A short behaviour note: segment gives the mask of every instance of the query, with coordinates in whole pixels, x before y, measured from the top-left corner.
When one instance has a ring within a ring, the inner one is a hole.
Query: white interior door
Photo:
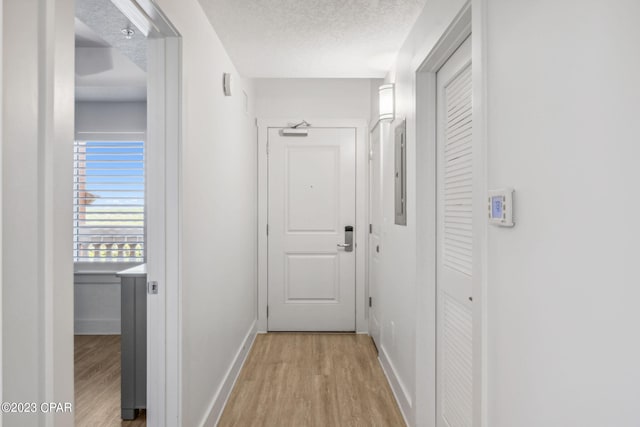
[[[270,128],[268,136],[269,179],[268,214],[268,331],[355,331],[355,200],[356,177],[355,172],[356,130],[352,128],[309,128],[306,136],[288,136],[280,129]],[[348,227],[352,227],[353,240],[350,247],[341,247],[346,241]]]
[[[437,426],[442,427],[463,427],[472,425],[473,386],[472,381],[472,277],[473,273],[472,182],[473,157],[472,146],[472,103],[471,40],[470,36],[457,50],[437,73],[437,167],[438,171],[437,198],[437,354]]]
[[[379,349],[380,346],[380,325],[379,314],[377,308],[379,304],[380,262],[382,217],[382,170],[381,131],[379,125],[371,132],[370,139],[370,218],[369,241],[369,291],[370,301],[369,316],[370,334]]]

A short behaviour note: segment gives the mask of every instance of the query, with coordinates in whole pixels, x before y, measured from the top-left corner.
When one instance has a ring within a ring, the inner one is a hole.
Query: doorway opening
[[[111,421],[131,425],[179,425],[180,296],[178,283],[179,259],[180,107],[180,51],[179,34],[152,2],[140,0],[77,0],[76,5],[76,139],[74,150],[74,244],[76,425],[96,425]]]
[[[258,121],[259,230],[265,230],[259,233],[258,275],[258,332],[277,331],[346,331],[366,333],[368,329],[366,314],[366,263],[368,150],[366,121],[356,120],[328,120],[305,118],[312,126],[293,129],[292,124],[300,123],[300,118],[287,121],[278,120]]]
[[[79,0],[76,4],[75,33],[76,47],[74,175],[73,218],[74,293],[75,424],[79,426],[97,425],[107,422],[135,426],[146,424],[146,280],[137,280],[142,293],[119,275],[123,272],[146,262],[146,165],[145,154],[147,143],[147,39],[114,4],[107,0]]]

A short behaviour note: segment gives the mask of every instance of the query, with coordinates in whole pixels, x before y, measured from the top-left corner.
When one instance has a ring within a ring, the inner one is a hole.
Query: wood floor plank
[[[385,427],[406,426],[384,374],[378,362],[376,352],[370,337],[364,335],[344,334],[272,333],[258,335],[228,401],[218,425],[222,427],[350,427]]]
[[[144,411],[135,421],[122,421],[120,417],[120,396],[121,370],[120,336],[108,335],[99,336],[75,336],[75,367],[75,427],[141,427],[146,426],[146,419]]]

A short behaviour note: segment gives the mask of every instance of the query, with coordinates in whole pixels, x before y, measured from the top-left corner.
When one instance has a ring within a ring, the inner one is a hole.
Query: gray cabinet
[[[147,295],[146,264],[117,273],[121,280],[121,415],[123,420],[131,420],[137,417],[140,409],[146,409],[147,342],[146,325],[147,318],[146,301]]]

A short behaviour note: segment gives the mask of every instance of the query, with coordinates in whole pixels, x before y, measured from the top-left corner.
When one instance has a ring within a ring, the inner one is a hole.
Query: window
[[[145,254],[145,197],[144,142],[139,141],[121,142],[89,141],[76,141],[74,148],[74,262],[144,262]]]

